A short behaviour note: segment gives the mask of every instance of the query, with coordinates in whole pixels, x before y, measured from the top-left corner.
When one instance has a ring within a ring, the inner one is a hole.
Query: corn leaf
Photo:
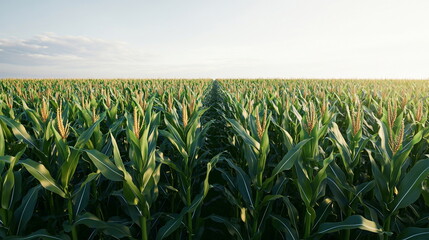
[[[33,138],[26,130],[24,126],[20,123],[16,122],[16,121],[1,115],[0,116],[0,120],[1,120],[5,123],[11,128],[13,133],[18,139],[23,141],[28,144],[37,149],[37,146],[34,139]]]
[[[370,232],[377,233],[384,233],[383,229],[377,224],[374,222],[363,217],[359,215],[352,215],[354,216],[347,217],[344,221],[340,222],[328,222],[322,223],[318,229],[317,234],[323,234],[340,231],[340,230],[353,229],[359,229]]]
[[[45,166],[34,161],[29,159],[27,159],[19,162],[26,168],[28,172],[36,178],[41,184],[44,188],[54,193],[55,193],[64,198],[66,197],[66,195],[53,178]]]
[[[38,193],[41,188],[40,186],[36,186],[32,188],[31,188],[24,197],[20,205],[14,214],[14,219],[17,225],[16,230],[16,232],[18,235],[22,233],[26,228],[27,224],[33,215],[34,209],[37,202],[38,197]]]
[[[275,215],[271,215],[272,220],[275,227],[279,230],[285,233],[285,235],[286,239],[295,240],[299,240],[299,237],[296,230],[291,226],[289,221],[287,219],[280,216]]]
[[[118,169],[109,159],[107,156],[100,152],[96,150],[85,150],[85,151],[94,164],[101,172],[103,176],[112,181],[122,181],[124,178],[123,172]]]
[[[392,204],[392,213],[399,209],[406,207],[415,202],[419,197],[421,193],[422,187],[422,182],[426,179],[429,174],[429,159],[424,159],[426,160],[421,160],[416,163],[412,168],[405,176],[401,182],[398,188],[398,194],[395,198]]]
[[[408,227],[410,228],[405,228],[398,236],[396,239],[397,240],[427,240],[429,237],[429,228],[424,228],[412,227]]]

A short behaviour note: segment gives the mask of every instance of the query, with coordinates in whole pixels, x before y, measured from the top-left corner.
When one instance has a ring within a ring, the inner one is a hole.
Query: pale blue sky
[[[0,0],[0,77],[47,77],[154,78],[192,78],[203,77],[216,78],[237,77],[248,78],[269,77],[291,78],[429,78],[429,19],[427,15],[429,0],[273,0],[269,1],[243,0],[168,0],[145,1],[131,0]]]

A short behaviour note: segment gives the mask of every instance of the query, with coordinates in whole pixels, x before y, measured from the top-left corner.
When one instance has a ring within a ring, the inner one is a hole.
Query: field
[[[428,81],[394,80],[208,80],[29,80],[5,79],[0,81],[0,239],[254,239],[429,239],[429,170]]]

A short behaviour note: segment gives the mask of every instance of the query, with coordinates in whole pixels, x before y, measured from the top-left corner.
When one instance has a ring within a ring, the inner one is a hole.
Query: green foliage
[[[131,80],[22,80],[8,79],[0,81],[0,239],[9,239],[277,239],[427,239],[429,222],[429,155],[428,99],[429,85],[427,81],[325,80]]]

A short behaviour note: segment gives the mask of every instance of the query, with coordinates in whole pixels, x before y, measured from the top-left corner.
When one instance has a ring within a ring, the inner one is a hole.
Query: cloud
[[[79,67],[91,65],[106,65],[122,63],[127,64],[134,62],[140,62],[145,60],[146,55],[139,49],[134,48],[125,43],[116,41],[108,41],[100,39],[81,36],[62,36],[51,33],[45,33],[29,39],[0,39],[0,63],[7,64],[25,66],[44,66],[61,65],[71,67]]]
[[[243,65],[243,62],[248,63],[256,61],[248,56],[244,56],[234,48],[192,46],[176,46],[173,41],[170,46],[163,45],[139,46],[133,46],[128,43],[81,36],[64,36],[51,33],[45,33],[26,39],[12,38],[0,39],[0,78],[11,77],[33,77],[42,78],[46,77],[107,78],[124,78],[131,77],[135,78],[194,77],[207,77],[220,69]]]
[[[429,76],[426,64],[429,60],[429,56],[425,55],[426,41],[416,42],[412,45],[407,42],[377,41],[353,43],[334,41],[330,38],[317,38],[317,40],[305,43],[305,39],[301,38],[290,39],[286,42],[267,44],[252,44],[244,41],[240,44],[228,44],[204,42],[185,44],[174,40],[149,44],[143,41],[141,45],[135,46],[124,42],[81,36],[65,36],[52,33],[45,33],[27,39],[11,38],[0,38],[0,78],[20,77],[25,78],[198,78],[281,77],[319,77],[383,78],[387,77],[406,78],[425,78]]]

